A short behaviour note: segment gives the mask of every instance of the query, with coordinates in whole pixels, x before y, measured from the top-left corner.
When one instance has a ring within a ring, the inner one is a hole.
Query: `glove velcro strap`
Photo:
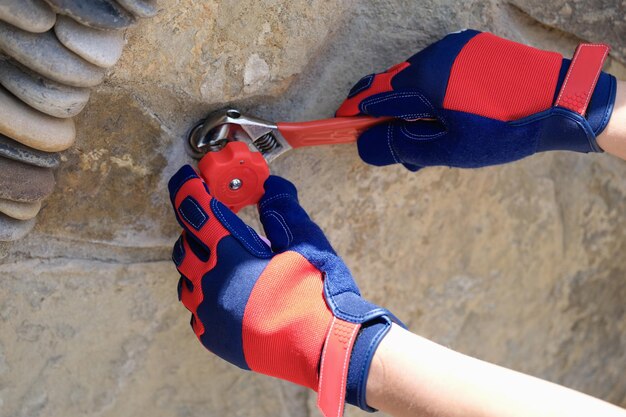
[[[318,396],[318,406],[325,417],[341,417],[343,413],[345,401],[346,387],[351,354],[354,343],[357,337],[360,324],[352,323],[333,317],[332,323],[328,332],[321,358],[319,375]]]
[[[610,49],[609,45],[603,44],[580,44],[577,48],[554,106],[566,108],[579,114],[585,116],[587,108],[591,99],[604,63]]]

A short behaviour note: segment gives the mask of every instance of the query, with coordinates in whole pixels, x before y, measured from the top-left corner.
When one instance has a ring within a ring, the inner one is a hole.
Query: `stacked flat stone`
[[[138,18],[152,17],[157,13],[156,0],[1,0],[0,5],[0,242],[20,239],[32,229],[43,202],[53,191],[55,183],[53,171],[60,163],[59,153],[72,145],[77,135],[73,118],[81,112],[89,100],[90,88],[99,85],[103,80],[107,70],[119,60],[125,43],[124,30],[135,23]]]

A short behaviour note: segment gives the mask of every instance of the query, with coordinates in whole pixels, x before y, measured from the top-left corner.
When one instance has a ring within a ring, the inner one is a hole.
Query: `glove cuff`
[[[381,317],[371,322],[363,325],[355,342],[350,360],[346,389],[346,402],[369,412],[375,412],[376,410],[367,405],[366,392],[367,381],[372,360],[375,353],[380,343],[390,329],[392,324],[388,318]]]
[[[591,96],[588,101],[588,105],[583,114],[590,126],[595,136],[598,136],[604,129],[608,123],[613,109],[616,91],[616,82],[615,77],[610,74],[600,71],[604,60],[601,56],[594,56],[586,57],[579,57],[577,66],[581,66],[580,62],[585,59],[592,62],[585,63],[586,68],[582,70],[587,73],[593,80],[593,71],[596,70],[599,72],[595,86],[592,85],[593,89]],[[582,44],[576,52],[573,60],[563,58],[553,101],[557,106],[565,107],[576,112],[576,109],[567,105],[568,100],[563,100],[562,95],[564,88],[564,84],[569,77],[572,64],[578,55],[581,46],[607,48],[605,45],[596,45]],[[585,84],[583,90],[589,88]],[[599,50],[596,55],[600,54]]]

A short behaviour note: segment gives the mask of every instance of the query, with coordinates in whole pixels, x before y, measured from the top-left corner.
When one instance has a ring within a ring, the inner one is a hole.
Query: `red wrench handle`
[[[378,124],[393,119],[389,117],[354,116],[356,117],[341,117],[303,122],[287,123],[289,122],[281,122],[277,124],[278,129],[283,136],[293,148],[297,148],[307,146],[348,143],[355,142],[360,134],[369,128]]]

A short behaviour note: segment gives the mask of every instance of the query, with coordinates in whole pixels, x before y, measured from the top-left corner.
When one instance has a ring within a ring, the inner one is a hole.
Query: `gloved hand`
[[[344,400],[368,410],[365,397],[366,380],[373,354],[395,318],[386,310],[364,300],[346,266],[334,251],[321,230],[299,205],[295,186],[280,177],[271,176],[265,183],[265,194],[258,205],[261,222],[272,245],[271,250],[257,234],[226,207],[211,196],[205,183],[190,166],[184,166],[169,181],[169,191],[176,216],[184,231],[175,245],[172,257],[180,273],[179,298],[192,313],[191,324],[196,335],[207,349],[241,368],[285,379],[318,391],[318,404],[327,417],[342,415]]]
[[[358,139],[359,154],[365,162],[375,165],[401,163],[410,170],[439,165],[470,168],[506,163],[543,151],[554,150],[568,150],[580,152],[602,152],[595,139],[608,123],[615,99],[616,82],[614,77],[601,71],[603,61],[608,53],[608,46],[600,44],[583,44],[579,46],[572,61],[563,58],[558,53],[543,51],[474,30],[467,30],[451,34],[383,73],[365,76],[355,85],[337,112],[336,116],[353,116],[361,114],[376,116],[392,116],[398,119],[378,125],[364,132]]]

